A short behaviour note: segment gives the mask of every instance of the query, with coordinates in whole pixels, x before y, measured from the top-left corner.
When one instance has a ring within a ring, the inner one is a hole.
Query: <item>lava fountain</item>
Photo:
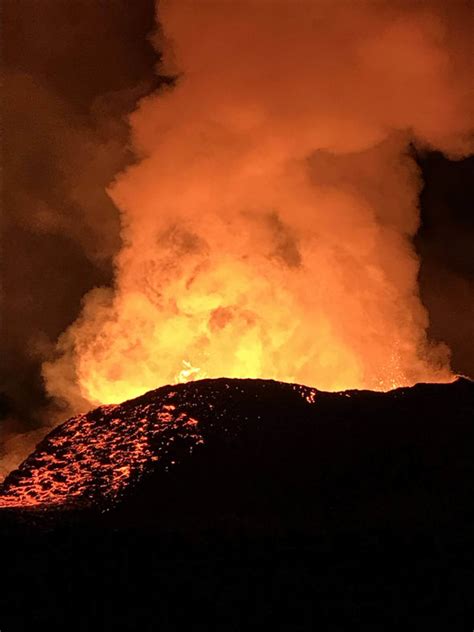
[[[441,150],[456,159],[469,153],[469,36],[454,6],[432,2],[307,2],[240,0],[225,2],[169,1],[159,2],[154,45],[163,54],[158,71],[174,78],[173,84],[141,100],[129,121],[136,163],[118,175],[107,191],[122,214],[122,247],[115,260],[115,282],[113,288],[96,288],[85,296],[80,317],[59,339],[56,356],[44,364],[43,372],[48,392],[77,411],[89,405],[123,401],[158,386],[203,377],[259,377],[313,385],[326,390],[357,388],[384,390],[421,381],[450,381],[449,350],[427,339],[428,317],[417,292],[418,261],[412,242],[419,223],[418,202],[421,180],[409,144]]]

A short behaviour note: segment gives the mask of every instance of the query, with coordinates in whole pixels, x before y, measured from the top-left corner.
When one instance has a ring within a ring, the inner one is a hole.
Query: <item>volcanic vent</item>
[[[26,510],[79,509],[112,510],[132,521],[150,520],[186,524],[191,513],[194,523],[230,516],[232,521],[259,522],[275,517],[274,525],[292,522],[316,524],[343,515],[348,519],[391,520],[402,517],[427,519],[452,517],[469,507],[474,489],[474,475],[471,456],[474,445],[474,384],[462,378],[451,384],[423,384],[386,393],[359,391],[325,393],[308,387],[270,381],[216,379],[159,388],[120,405],[104,406],[69,420],[51,432],[21,466],[6,478],[0,492],[0,506]]]

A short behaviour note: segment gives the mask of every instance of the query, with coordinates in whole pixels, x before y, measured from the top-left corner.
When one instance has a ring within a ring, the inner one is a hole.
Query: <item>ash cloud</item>
[[[409,147],[434,148],[458,160],[472,151],[470,80],[470,43],[467,4],[448,7],[436,2],[235,2],[161,2],[157,8],[161,28],[154,41],[163,54],[162,73],[179,75],[176,87],[144,98],[131,118],[132,140],[139,162],[119,175],[109,191],[121,212],[123,246],[116,258],[114,295],[94,292],[86,297],[82,315],[59,341],[60,358],[43,366],[48,391],[77,407],[84,396],[91,403],[118,401],[152,387],[180,379],[180,362],[196,368],[195,376],[267,377],[313,384],[323,389],[378,388],[449,379],[448,348],[428,340],[429,318],[418,293],[419,262],[412,240],[419,227],[418,199],[423,181]],[[159,237],[178,224],[204,247],[180,253]],[[66,372],[77,378],[65,381]]]
[[[43,401],[40,363],[50,398],[71,414],[99,402],[119,400],[180,378],[182,362],[193,375],[253,375],[309,382],[320,388],[383,387],[425,379],[448,379],[448,349],[432,340],[454,343],[453,368],[468,366],[450,326],[461,321],[466,332],[470,331],[462,311],[467,305],[471,280],[458,270],[459,283],[453,283],[453,268],[433,255],[436,239],[423,232],[416,246],[422,255],[421,289],[428,314],[420,299],[418,281],[420,263],[412,240],[420,226],[419,196],[423,186],[419,155],[436,149],[457,162],[472,151],[471,9],[468,2],[354,2],[162,1],[157,8],[156,58],[143,51],[144,33],[152,28],[150,3],[61,4],[48,0],[17,28],[18,17],[11,18],[12,49],[19,58],[8,66],[12,78],[14,147],[4,162],[14,165],[14,202],[9,207],[12,228],[4,232],[9,329],[6,368],[8,397],[18,407],[25,392],[29,393],[19,430],[38,423],[36,402]],[[164,56],[155,77],[177,75],[176,85],[151,92],[151,68],[161,52]],[[130,158],[124,115],[147,90],[130,120],[134,165],[119,173]],[[6,3],[11,15],[29,15],[30,2]],[[38,138],[22,128],[27,118]]]

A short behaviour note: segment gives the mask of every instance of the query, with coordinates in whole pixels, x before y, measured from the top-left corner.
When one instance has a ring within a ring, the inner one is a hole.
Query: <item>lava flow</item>
[[[221,380],[208,379],[157,389],[120,405],[103,406],[65,422],[48,435],[18,469],[9,474],[0,488],[0,507],[24,510],[84,509],[99,510],[118,509],[128,502],[141,503],[141,517],[180,522],[185,512],[194,512],[191,522],[211,520],[218,513],[246,516],[276,511],[281,520],[298,519],[299,512],[316,513],[344,498],[347,506],[358,505],[364,512],[372,502],[378,512],[385,485],[387,498],[404,498],[409,507],[415,492],[432,508],[438,506],[444,511],[440,497],[471,493],[473,479],[471,454],[474,443],[474,382],[460,379],[449,385],[424,384],[385,393],[357,391],[329,393],[298,385],[262,380]],[[134,521],[138,509],[124,511]]]
[[[214,387],[208,388],[201,383],[159,389],[134,400],[118,406],[112,405],[101,406],[87,414],[72,418],[51,432],[24,463],[6,478],[0,490],[0,506],[38,507],[56,505],[79,506],[97,503],[102,505],[116,501],[125,490],[136,481],[155,463],[166,470],[174,466],[185,454],[190,453],[204,442],[199,419],[214,414],[215,402],[222,390],[229,401],[245,391],[239,381],[229,382],[221,389],[218,380]],[[305,387],[282,385],[282,390],[295,391],[309,403],[314,403],[315,390]],[[216,415],[216,421],[223,415]]]

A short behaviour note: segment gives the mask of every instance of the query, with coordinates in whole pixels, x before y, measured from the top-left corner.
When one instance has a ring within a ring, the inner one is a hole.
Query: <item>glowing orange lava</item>
[[[221,419],[226,406],[226,397],[241,397],[246,388],[238,382],[225,383],[192,388],[184,386],[160,389],[121,405],[104,405],[86,414],[72,418],[53,431],[41,442],[19,469],[12,473],[0,487],[0,508],[27,508],[32,509],[56,506],[109,506],[120,500],[126,490],[134,485],[145,472],[158,467],[167,472],[179,463],[180,459],[196,450],[205,443],[202,427],[204,417],[213,425],[217,399],[221,407],[216,419]],[[317,392],[313,389],[298,385],[283,385],[281,393],[296,393],[295,402],[299,397],[311,406],[317,401]],[[235,420],[225,427],[222,432],[235,431]],[[260,396],[271,387],[270,383],[260,385]]]

